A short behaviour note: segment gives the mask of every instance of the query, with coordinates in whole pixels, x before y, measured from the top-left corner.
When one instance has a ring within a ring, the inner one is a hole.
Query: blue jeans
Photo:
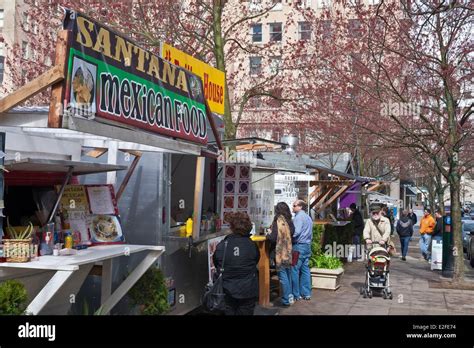
[[[425,258],[428,259],[430,255],[429,251],[429,247],[431,242],[431,235],[425,233],[420,236],[419,246],[422,253]]]
[[[359,259],[361,256],[359,250],[360,252],[361,242],[360,244],[361,239],[360,235],[356,234],[357,235],[353,235],[352,242],[353,245],[354,243],[355,248],[353,256],[353,260]]]
[[[293,294],[296,300],[302,297],[311,297],[311,277],[309,265],[309,260],[311,256],[311,248],[310,244],[294,244],[293,247],[293,251],[298,251],[300,254],[297,263],[291,270]]]
[[[406,257],[408,250],[410,239],[411,237],[409,236],[405,236],[407,237],[400,237],[401,248],[402,256],[402,257]]]
[[[282,303],[286,305],[290,305],[290,297],[293,297],[292,291],[291,280],[291,270],[288,266],[288,268],[280,268],[278,271],[278,275],[281,286],[282,292]]]

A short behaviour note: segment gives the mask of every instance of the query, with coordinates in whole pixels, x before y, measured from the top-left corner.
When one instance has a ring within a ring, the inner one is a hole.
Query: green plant
[[[165,283],[164,277],[160,269],[153,267],[148,270],[132,288],[128,294],[134,306],[140,306],[142,314],[149,315],[157,315],[165,313],[169,310],[168,297],[168,290]]]
[[[323,235],[324,231],[324,225],[316,224],[318,225],[313,225],[313,236],[311,246],[311,256],[309,262],[309,266],[310,268],[315,267],[316,263],[316,258],[320,255],[322,254],[322,250],[321,239]]]
[[[24,285],[20,282],[15,280],[8,280],[0,283],[0,315],[20,315],[24,314],[27,306],[28,298],[27,292]]]
[[[343,266],[343,264],[338,258],[324,254],[320,254],[322,255],[317,256],[315,260],[315,267],[318,268],[331,269],[335,269],[339,268]]]
[[[30,221],[24,231],[19,231],[10,225],[8,217],[7,218],[7,230],[8,234],[11,239],[20,239],[18,240],[25,239],[29,239],[34,231],[34,227],[32,223]]]

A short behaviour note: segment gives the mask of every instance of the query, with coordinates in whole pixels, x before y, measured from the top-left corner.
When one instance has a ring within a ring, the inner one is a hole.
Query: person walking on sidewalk
[[[311,217],[305,212],[307,205],[303,200],[296,200],[293,205],[293,211],[295,214],[293,221],[295,228],[295,233],[293,237],[293,251],[299,253],[297,261],[292,268],[292,281],[293,295],[295,296],[295,300],[299,300],[303,299],[307,300],[311,300],[311,291],[312,287],[311,282],[311,277],[309,265],[309,260],[311,256],[311,248],[313,224]]]
[[[292,260],[292,252],[293,248],[292,241],[292,237],[296,231],[292,219],[290,209],[287,204],[283,202],[279,202],[276,206],[274,219],[271,228],[271,232],[268,238],[270,241],[272,246],[275,250],[275,258],[276,268],[282,291],[282,297],[281,301],[283,306],[290,306],[294,301],[294,296],[292,290],[291,270]]]
[[[403,210],[401,218],[397,222],[396,230],[399,236],[400,240],[402,256],[401,255],[401,260],[406,261],[406,257],[408,250],[409,242],[413,234],[413,224],[412,219],[409,218],[407,210]]]
[[[435,217],[436,221],[435,226],[433,232],[431,236],[432,237],[427,252],[428,256],[427,258],[430,263],[431,261],[431,253],[433,241],[442,240],[443,226],[443,217],[441,212],[442,211],[438,209],[435,213]]]
[[[413,210],[414,209],[410,209],[409,211],[409,215],[408,215],[409,217],[412,221],[412,225],[415,226],[418,220],[416,215]]]
[[[435,220],[431,214],[431,209],[425,209],[423,218],[420,221],[420,240],[419,242],[420,250],[425,260],[429,260],[429,247],[431,242],[432,234],[434,230],[436,224]]]
[[[360,247],[362,235],[364,227],[364,221],[361,213],[358,209],[355,203],[353,203],[349,206],[352,212],[352,216],[351,217],[353,225],[353,231],[352,242],[355,246],[355,253],[353,259],[356,260],[360,258],[361,257],[360,252]]]
[[[383,216],[382,217],[381,208],[376,205],[371,207],[371,217],[366,223],[363,232],[363,237],[365,242],[368,247],[374,242],[378,242],[381,246],[385,246],[389,242],[391,230],[390,223],[389,219]]]

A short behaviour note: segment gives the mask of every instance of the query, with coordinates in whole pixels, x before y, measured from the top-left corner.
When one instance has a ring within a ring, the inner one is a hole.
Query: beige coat
[[[368,219],[365,225],[363,232],[363,240],[369,239],[374,242],[378,242],[382,240],[385,242],[389,242],[391,230],[390,223],[388,218],[381,216],[378,227],[384,236],[381,236],[372,220]]]

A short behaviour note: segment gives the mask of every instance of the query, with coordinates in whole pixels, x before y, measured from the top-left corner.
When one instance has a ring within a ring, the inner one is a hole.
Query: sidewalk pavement
[[[392,257],[390,278],[393,295],[393,300],[385,300],[379,295],[374,294],[374,298],[363,298],[359,291],[365,280],[365,262],[352,262],[344,265],[345,272],[342,279],[341,287],[336,291],[313,289],[311,301],[299,301],[287,308],[280,308],[279,315],[474,315],[474,290],[440,289],[430,287],[430,281],[441,281],[441,271],[431,271],[428,262],[420,259],[421,255],[418,246],[419,237],[415,235],[409,246],[407,261],[401,261],[398,256]],[[466,280],[474,282],[474,269],[466,263]],[[398,243],[398,236],[393,240]],[[398,245],[397,251],[401,250]]]

